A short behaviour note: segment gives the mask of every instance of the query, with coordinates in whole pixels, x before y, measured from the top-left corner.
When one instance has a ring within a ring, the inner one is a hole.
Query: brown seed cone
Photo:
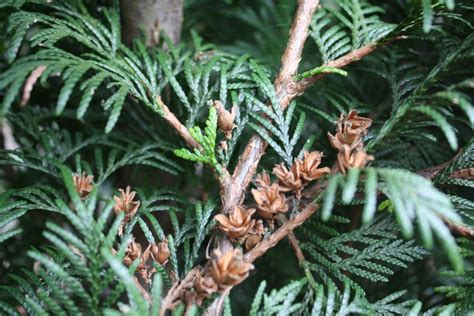
[[[215,107],[217,111],[218,121],[218,125],[221,130],[225,133],[227,139],[230,139],[232,135],[232,131],[235,126],[234,124],[235,116],[236,118],[237,107],[235,106],[232,107],[231,112],[227,111],[223,105],[220,101],[214,101],[214,107]]]
[[[81,198],[85,198],[93,189],[93,186],[92,181],[94,177],[92,175],[88,176],[84,173],[81,175],[77,174],[73,174],[73,180],[76,190],[79,194]]]
[[[200,272],[198,272],[195,279],[194,286],[196,292],[201,299],[210,297],[210,296],[218,290],[218,286],[212,275],[208,273],[204,274],[201,270]]]
[[[133,200],[137,192],[131,190],[130,186],[127,186],[126,190],[120,189],[119,188],[120,196],[114,196],[115,205],[113,209],[116,214],[118,214],[121,212],[125,212],[125,216],[124,221],[127,222],[134,216],[138,209],[140,205],[140,201],[133,201]]]
[[[374,160],[374,158],[372,155],[368,155],[363,148],[358,150],[358,148],[353,150],[347,145],[343,145],[341,150],[337,156],[337,166],[339,171],[345,174],[349,168],[364,168],[368,162]]]
[[[304,152],[304,160],[298,160],[294,163],[299,163],[300,165],[301,174],[303,179],[308,182],[319,179],[329,173],[330,173],[330,169],[327,167],[322,168],[318,168],[319,165],[323,156],[322,152],[314,151],[310,153]]]
[[[266,172],[264,172],[256,176],[255,183],[258,188],[269,187],[271,186],[271,180],[269,174]]]
[[[253,249],[262,239],[266,231],[266,228],[265,228],[262,220],[259,220],[255,222],[254,226],[250,229],[248,237],[246,239],[245,243],[245,247],[247,251]]]
[[[351,146],[351,150],[359,147],[360,148],[363,146],[362,141],[362,136],[367,134],[367,129],[372,125],[372,120],[368,118],[361,117],[357,115],[357,112],[352,110],[348,114],[347,116],[341,115],[341,116],[337,123],[337,130],[335,135],[328,133],[328,137],[331,144],[335,149],[341,150],[344,144]]]
[[[125,265],[130,266],[136,259],[141,257],[142,251],[141,245],[138,243],[133,239],[128,245],[125,257],[124,256],[123,262]]]
[[[223,254],[218,250],[214,250],[214,256],[211,261],[211,273],[214,280],[217,283],[219,292],[225,291],[229,287],[239,284],[247,278],[250,270],[254,268],[252,264],[244,261],[242,251],[239,249],[233,249]]]
[[[165,238],[164,240],[157,244],[155,244],[151,245],[151,254],[152,258],[160,264],[162,265],[166,263],[170,257],[170,253],[168,245],[168,242]]]
[[[219,223],[218,228],[225,234],[234,242],[241,238],[245,236],[251,227],[253,226],[254,222],[251,218],[255,211],[255,209],[248,209],[247,211],[241,206],[234,206],[230,212],[228,217],[222,214],[215,215],[215,220]]]
[[[286,201],[285,195],[282,193],[280,193],[281,188],[276,182],[269,187],[263,187],[259,189],[252,189],[251,191],[257,205],[257,214],[267,219],[271,218],[275,215],[279,213],[283,213],[288,211],[289,207]]]
[[[273,170],[273,174],[276,175],[279,180],[280,188],[281,191],[286,192],[292,191],[295,192],[299,192],[304,186],[302,179],[300,167],[302,165],[296,161],[289,170],[282,164],[276,165]]]
[[[353,110],[352,110],[344,117],[342,114],[341,116],[338,123],[339,124],[343,125],[343,129],[346,130],[350,130],[354,133],[366,134],[367,133],[367,129],[371,126],[372,122],[371,118],[359,117],[357,111]]]

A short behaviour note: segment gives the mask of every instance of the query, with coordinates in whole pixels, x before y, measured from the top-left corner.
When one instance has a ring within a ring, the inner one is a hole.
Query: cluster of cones
[[[265,173],[260,174],[255,181],[256,189],[251,190],[257,207],[245,209],[242,205],[234,206],[227,215],[221,214],[216,215],[215,219],[218,223],[218,229],[228,237],[231,242],[243,244],[247,250],[253,249],[262,239],[267,230],[266,226],[273,226],[273,219],[279,214],[286,213],[290,208],[289,200],[285,194],[292,193],[299,197],[303,189],[309,182],[319,179],[330,172],[329,167],[319,168],[322,156],[322,152],[305,152],[303,159],[296,159],[288,170],[284,165],[277,165],[273,171],[278,180],[274,182],[271,181],[269,174]],[[241,249],[231,248],[225,254],[216,249],[208,265],[198,271],[194,281],[195,301],[199,304],[205,298],[209,297],[216,292],[223,292],[229,288],[240,283],[247,277],[249,272],[254,266],[245,260]],[[258,215],[258,220],[252,217]]]
[[[123,263],[129,266],[136,260],[140,262],[137,269],[138,274],[147,282],[151,282],[151,277],[156,271],[153,267],[153,261],[162,265],[166,264],[170,256],[170,252],[168,246],[168,241],[165,239],[157,244],[149,244],[147,248],[143,251],[141,245],[133,239],[130,243],[127,248]],[[124,218],[119,228],[118,235],[123,236],[123,228],[126,223],[130,222],[133,217],[137,212],[141,201],[135,200],[136,192],[131,190],[129,186],[125,190],[119,189],[120,196],[113,196],[115,203],[113,209],[116,215],[124,212]],[[88,175],[84,174],[73,174],[73,180],[76,190],[82,198],[86,198],[94,188],[92,175]]]
[[[288,169],[282,164],[275,167],[273,171],[274,175],[279,179],[272,183],[269,174],[263,173],[258,176],[255,182],[257,188],[252,190],[252,194],[256,203],[256,208],[250,208],[246,210],[243,206],[234,206],[228,215],[220,214],[216,215],[215,219],[218,223],[219,230],[226,235],[234,243],[244,244],[246,249],[250,250],[261,241],[266,231],[264,221],[272,222],[275,216],[281,213],[286,213],[290,208],[286,193],[293,193],[299,198],[304,187],[310,182],[318,179],[329,173],[330,169],[326,167],[319,168],[320,163],[323,156],[321,152],[314,151],[310,153],[305,152],[303,159],[296,159],[291,167]],[[262,219],[252,219],[254,214],[259,216]]]
[[[351,111],[345,116],[342,114],[337,122],[337,127],[335,135],[328,133],[329,140],[332,146],[333,147],[338,150],[336,172],[346,173],[349,168],[362,168],[366,166],[368,162],[374,159],[373,155],[368,155],[364,149],[363,138],[367,134],[368,130],[372,123],[372,120],[368,118],[360,117],[356,111]]]
[[[272,171],[278,180],[272,182],[268,173],[259,174],[255,182],[256,188],[251,191],[257,207],[247,209],[241,205],[234,206],[227,215],[219,214],[214,217],[218,224],[218,229],[228,237],[231,242],[244,245],[246,250],[251,250],[263,239],[268,227],[273,227],[274,218],[278,215],[288,213],[290,206],[288,194],[294,195],[297,205],[301,197],[302,190],[312,181],[320,179],[332,171],[326,167],[319,168],[323,155],[320,151],[304,152],[302,159],[296,159],[288,169],[284,164],[276,165]],[[246,279],[253,265],[245,260],[241,249],[231,247],[225,253],[215,250],[206,266],[197,270],[190,286],[195,290],[188,293],[194,297],[188,299],[199,304],[216,292],[222,293]],[[349,168],[364,168],[369,161],[373,160],[373,156],[367,154],[364,148],[363,139],[372,122],[369,118],[359,117],[355,111],[351,111],[347,116],[342,115],[338,121],[336,135],[328,134],[331,145],[338,150],[337,161],[334,172],[346,173]],[[166,264],[170,255],[166,239],[155,245],[149,245],[144,252],[139,244],[133,240],[129,245],[124,260],[125,265],[131,265],[135,260],[139,259],[138,273],[148,282],[155,271],[154,267],[147,265],[150,258],[160,264]],[[135,194],[128,186],[125,190],[120,190],[120,196],[114,196],[115,203],[114,210],[115,214],[125,213],[124,219],[120,228],[119,234],[123,235],[123,226],[132,219],[140,206],[140,202],[134,200]],[[219,126],[229,140],[234,127],[235,109],[231,112],[226,111],[220,102],[214,104],[218,112]],[[81,197],[87,196],[92,189],[92,177],[84,175],[74,175],[74,182]]]
[[[152,277],[156,270],[153,266],[153,261],[161,265],[166,264],[170,256],[170,252],[168,246],[168,241],[165,239],[157,244],[149,244],[147,248],[143,252],[141,245],[133,239],[127,247],[126,254],[123,260],[123,263],[128,266],[132,265],[136,260],[140,260],[137,268],[137,273],[142,277],[144,281],[150,284],[152,279]]]
[[[312,181],[318,180],[331,172],[330,168],[326,167],[319,168],[323,155],[322,151],[304,152],[302,159],[296,159],[289,169],[283,164],[276,165],[272,171],[278,180],[272,182],[268,173],[259,174],[255,182],[256,188],[251,191],[257,207],[245,209],[242,205],[234,206],[227,215],[221,214],[216,215],[215,219],[218,223],[218,229],[223,233],[234,243],[243,244],[246,250],[252,250],[262,239],[267,230],[266,226],[272,227],[274,218],[289,211],[290,206],[288,194],[293,195],[298,203],[303,189]],[[367,154],[364,148],[363,139],[372,123],[371,119],[358,116],[356,111],[351,111],[347,116],[342,115],[337,122],[336,135],[328,134],[331,145],[338,150],[337,161],[334,172],[346,173],[349,168],[364,168],[369,161],[373,160],[373,156]],[[249,271],[254,266],[244,261],[241,249],[232,249],[224,254],[216,251],[208,266],[197,273],[194,287],[197,294],[202,299],[217,291],[225,291],[228,287],[241,283],[247,276]],[[253,218],[256,214],[260,219]]]

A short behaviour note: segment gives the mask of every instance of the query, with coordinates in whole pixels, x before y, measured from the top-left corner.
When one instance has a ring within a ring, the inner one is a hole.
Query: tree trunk
[[[170,38],[173,43],[177,43],[179,41],[183,18],[183,0],[120,0],[121,13],[122,19],[122,39],[126,45],[130,45],[135,37],[139,36],[142,30],[146,37],[146,44],[150,46],[158,44],[160,32],[162,31]]]

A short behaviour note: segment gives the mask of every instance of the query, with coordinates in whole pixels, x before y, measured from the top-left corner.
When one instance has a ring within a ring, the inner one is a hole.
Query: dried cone
[[[230,139],[232,135],[232,131],[234,127],[235,127],[234,122],[236,116],[237,108],[236,106],[233,106],[230,112],[225,109],[223,105],[220,101],[214,101],[214,107],[215,107],[217,111],[218,121],[218,125],[221,130],[225,133],[227,139]]]
[[[337,125],[336,135],[328,134],[329,140],[332,146],[337,149],[341,150],[343,144],[349,145],[352,149],[363,146],[362,143],[362,136],[367,134],[367,129],[371,126],[372,122],[371,119],[358,116],[356,111],[350,111],[348,115],[346,116],[341,115],[340,119],[338,120]]]
[[[81,175],[77,174],[73,174],[73,180],[76,190],[79,194],[81,198],[85,198],[93,189],[93,187],[92,183],[93,177],[92,175],[88,176],[84,173]]]
[[[299,192],[305,186],[302,180],[300,167],[301,167],[299,163],[294,163],[289,171],[283,164],[276,165],[273,170],[273,174],[275,174],[279,180],[280,186],[280,190],[284,192],[290,192],[288,191]]]
[[[228,217],[222,214],[215,215],[215,220],[219,223],[218,228],[225,234],[233,241],[237,241],[242,238],[245,237],[250,228],[253,226],[254,222],[251,218],[255,211],[255,209],[248,209],[247,211],[241,206],[234,206],[230,212]]]
[[[120,189],[119,188],[120,196],[114,196],[115,205],[114,206],[114,211],[117,215],[122,212],[124,212],[125,216],[122,224],[119,229],[119,235],[122,235],[123,231],[123,225],[131,220],[131,219],[136,213],[140,205],[140,201],[135,201],[133,200],[137,192],[131,191],[130,186],[127,186],[126,190]]]
[[[266,172],[264,172],[256,176],[256,178],[255,183],[258,188],[270,187],[271,185],[271,180],[269,174]]]
[[[218,290],[218,286],[212,275],[207,273],[203,275],[203,271],[199,271],[196,276],[194,287],[199,297],[203,298],[207,298],[209,297]]]
[[[215,282],[217,283],[219,291],[223,292],[229,287],[237,285],[247,278],[249,272],[254,266],[250,263],[244,261],[242,251],[239,249],[232,249],[223,254],[218,250],[214,250],[214,257],[211,261],[211,273]]]
[[[367,134],[367,129],[371,126],[372,122],[371,118],[359,117],[357,111],[353,110],[351,110],[346,117],[341,115],[340,120],[339,120],[341,125],[343,125],[345,130],[349,130],[353,133]]]
[[[151,254],[152,258],[160,264],[162,265],[166,263],[170,257],[170,253],[168,245],[168,242],[165,238],[164,240],[157,244],[151,245]]]
[[[155,271],[154,269],[153,269],[149,271],[147,264],[147,262],[150,256],[151,246],[150,244],[142,254],[140,258],[140,263],[137,268],[137,271],[141,276],[147,283],[151,283],[151,277]]]
[[[329,173],[330,173],[330,169],[327,167],[322,168],[318,168],[319,165],[323,156],[322,152],[314,151],[310,153],[304,151],[304,159],[296,161],[295,163],[299,163],[300,165],[301,174],[304,180],[308,182],[319,179]]]
[[[374,160],[374,158],[372,155],[368,155],[363,148],[359,149],[352,150],[348,145],[343,145],[342,149],[339,152],[337,158],[337,166],[339,171],[345,174],[349,168],[364,168],[368,162]]]
[[[129,244],[127,248],[126,254],[122,262],[128,266],[130,266],[136,259],[141,257],[142,251],[141,245],[133,240],[129,243]]]
[[[267,219],[271,219],[275,215],[279,213],[283,213],[288,211],[289,207],[286,201],[285,195],[282,193],[280,193],[280,187],[276,182],[269,187],[264,187],[257,189],[252,189],[252,194],[258,207],[257,210],[257,214]]]
[[[246,250],[250,250],[252,249],[261,241],[266,230],[263,224],[263,220],[257,220],[251,230],[250,229],[249,234],[245,242],[245,246]]]

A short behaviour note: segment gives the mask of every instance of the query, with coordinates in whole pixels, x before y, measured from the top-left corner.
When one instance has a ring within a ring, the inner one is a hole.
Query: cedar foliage
[[[220,294],[216,290],[193,301],[181,296],[175,305],[166,300],[174,287],[185,283],[186,277],[204,267],[220,233],[215,216],[221,209],[220,184],[238,163],[240,155],[254,132],[270,145],[256,172],[271,172],[276,164],[290,168],[309,151],[323,151],[322,165],[333,169],[314,182],[317,189],[286,194],[278,200],[289,207],[270,220],[257,216],[245,225],[264,223],[265,234],[246,228],[258,243],[267,240],[278,228],[302,212],[300,204],[316,202],[321,208],[293,232],[305,259],[298,258],[285,240],[257,260],[247,279],[245,272],[223,302],[223,315],[346,315],[350,314],[411,315],[464,315],[474,311],[472,277],[474,203],[472,197],[474,158],[473,124],[474,54],[474,6],[468,1],[368,1],[360,0],[322,1],[313,16],[296,83],[317,76],[323,76],[283,111],[274,82],[296,7],[296,1],[235,1],[195,0],[186,2],[183,40],[175,46],[163,35],[164,46],[146,47],[144,39],[138,37],[130,48],[121,43],[120,11],[115,1],[47,1],[9,0],[0,2],[3,32],[0,83],[2,131],[11,128],[14,144],[0,150],[1,177],[0,214],[0,314],[57,315],[157,315],[164,311],[190,315],[202,314]],[[338,155],[325,134],[335,132],[337,119],[353,110],[373,121],[361,145],[375,159],[345,172],[337,172]],[[163,101],[187,129],[199,147],[190,148],[164,120]],[[368,45],[375,45],[377,50],[341,70],[330,62]],[[118,189],[129,186],[137,193],[138,211],[117,210]],[[222,130],[222,113],[214,106],[217,99],[226,110],[236,107],[230,132]],[[21,105],[26,83],[37,68],[44,67],[26,105]],[[81,175],[93,175],[92,188],[81,197],[74,181]],[[147,257],[131,257],[131,245],[136,241]],[[245,199],[246,208],[256,208],[249,189]],[[244,238],[233,245],[245,253]]]

